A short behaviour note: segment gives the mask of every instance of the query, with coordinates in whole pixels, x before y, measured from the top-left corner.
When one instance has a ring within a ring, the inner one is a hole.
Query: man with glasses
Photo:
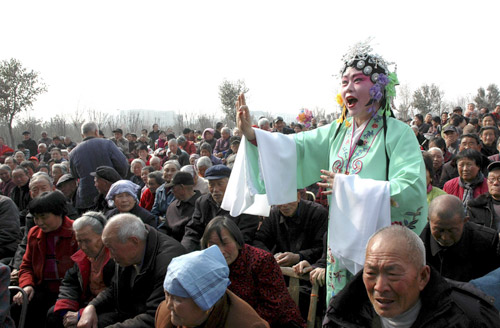
[[[475,199],[468,202],[467,207],[468,214],[472,222],[489,227],[498,231],[500,231],[500,161],[491,163],[488,167],[488,174],[487,178],[488,192],[481,195]]]

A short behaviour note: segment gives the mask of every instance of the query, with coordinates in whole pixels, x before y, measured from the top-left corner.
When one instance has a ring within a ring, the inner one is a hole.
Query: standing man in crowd
[[[98,196],[98,192],[94,184],[94,180],[91,173],[96,171],[97,167],[102,166],[108,166],[114,168],[122,177],[126,176],[128,169],[128,162],[124,155],[112,141],[106,139],[98,138],[98,126],[93,122],[87,122],[82,127],[83,141],[70,152],[70,166],[72,176],[80,179],[76,199],[75,206],[80,213],[82,213],[94,207],[94,199]]]
[[[31,133],[28,131],[24,131],[23,134],[24,139],[22,142],[24,146],[28,149],[30,153],[27,157],[28,158],[32,156],[36,156],[37,152],[37,148],[38,148],[37,144],[35,140],[31,139]]]

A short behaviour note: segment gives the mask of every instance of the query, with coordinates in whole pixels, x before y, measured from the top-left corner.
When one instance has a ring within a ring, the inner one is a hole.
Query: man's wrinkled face
[[[101,239],[101,235],[97,233],[92,230],[91,226],[88,225],[83,227],[79,230],[75,231],[75,238],[77,242],[79,247],[88,257],[92,258],[96,258],[100,253],[103,247],[103,244]]]
[[[427,266],[419,267],[408,257],[408,252],[407,247],[401,247],[400,242],[381,240],[384,239],[376,236],[370,243],[367,248],[366,257],[363,273],[363,280],[369,299],[378,315],[387,318],[392,318],[405,312],[415,305],[419,298],[420,293],[425,287],[428,281],[429,268]]]
[[[447,145],[451,145],[452,144],[456,141],[458,140],[458,134],[456,132],[452,131],[449,131],[444,133],[444,138],[446,142]]]
[[[104,179],[97,176],[95,177],[94,178],[94,184],[99,193],[105,195],[108,193],[110,186],[111,188],[111,183],[108,181]]]
[[[429,224],[431,230],[431,234],[438,244],[444,247],[448,247],[453,245],[458,242],[461,238],[463,233],[463,228],[465,223],[468,219],[464,219],[457,215],[455,218],[444,220],[434,214],[430,216]]]
[[[22,170],[14,170],[14,172],[12,174],[12,179],[16,185],[17,187],[21,187],[27,184],[29,180],[29,176]]]
[[[3,182],[7,182],[11,180],[11,176],[9,171],[1,169],[0,170],[0,178],[2,181]]]
[[[436,150],[432,150],[428,153],[432,156],[433,162],[433,168],[436,170],[442,167],[444,160],[442,153]]]
[[[164,179],[166,183],[170,183],[171,179],[172,179],[174,174],[178,171],[176,166],[173,164],[168,164],[164,166],[163,173],[163,179]]]
[[[498,169],[492,170],[494,171],[489,172],[487,181],[488,185],[488,192],[492,195],[493,199],[498,200],[500,200],[500,170]]]
[[[481,150],[481,146],[477,141],[475,138],[467,137],[463,137],[461,140],[459,147],[459,151],[461,151],[467,149],[472,149],[476,150],[480,152]]]
[[[48,192],[54,190],[54,187],[47,180],[42,178],[39,178],[34,181],[31,182],[30,189],[30,194],[31,198],[35,198],[42,194],[44,192]]]
[[[213,199],[219,204],[221,204],[224,197],[224,196],[228,181],[228,178],[223,178],[221,179],[209,180],[209,191]]]

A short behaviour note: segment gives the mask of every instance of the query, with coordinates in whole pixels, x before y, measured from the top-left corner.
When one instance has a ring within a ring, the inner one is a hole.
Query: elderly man
[[[58,136],[54,136],[52,139],[52,143],[49,145],[48,150],[49,152],[53,151],[51,150],[55,148],[61,149],[64,149],[65,147],[63,143],[62,142],[61,138]]]
[[[187,172],[191,174],[193,178],[194,182],[194,188],[192,188],[196,191],[199,191],[202,195],[210,193],[209,192],[209,187],[208,182],[209,181],[204,178],[199,176],[195,166],[193,165],[188,165],[181,168],[182,173],[183,172]],[[210,164],[211,166],[211,161]]]
[[[1,166],[0,164],[0,180],[1,178],[0,187],[0,194],[6,196],[10,196],[10,195],[12,191],[16,186],[16,185],[12,179],[12,172],[11,168],[7,165],[6,164],[2,164]]]
[[[75,262],[74,267],[67,271],[59,289],[59,295],[54,307],[49,310],[47,321],[47,327],[72,327],[77,325],[80,316],[88,302],[94,298],[103,290],[111,284],[115,269],[115,263],[110,257],[109,251],[103,244],[101,237],[106,221],[103,215],[98,212],[87,212],[73,223],[73,229],[75,233],[75,238],[80,249],[70,258]]]
[[[179,242],[170,237],[160,233],[143,223],[140,218],[130,214],[120,214],[111,218],[106,225],[102,234],[102,241],[109,250],[111,257],[118,265],[115,270],[115,275],[110,286],[97,295],[84,310],[77,327],[104,327],[118,323],[120,327],[132,327],[137,328],[154,326],[155,313],[158,306],[164,298],[163,283],[167,268],[172,258],[182,255],[186,252]]]
[[[30,194],[29,184],[30,178],[28,172],[24,167],[18,166],[12,172],[12,179],[16,186],[12,190],[10,196],[14,202],[17,206],[20,212],[21,225],[24,225],[26,216],[28,212],[28,204],[30,200]]]
[[[487,178],[488,192],[481,195],[475,199],[471,200],[467,203],[467,209],[468,215],[471,221],[472,222],[500,231],[500,162],[492,162],[488,167],[488,174]]]
[[[187,138],[183,135],[182,135],[177,138],[177,142],[180,148],[190,155],[195,154],[197,151],[196,145],[191,141],[186,139]]]
[[[380,230],[371,237],[366,248],[366,258],[364,267],[345,288],[332,299],[323,322],[323,327],[429,327],[437,328],[448,327],[500,327],[499,312],[474,289],[466,291],[452,283],[447,281],[425,263],[425,249],[422,242],[415,233],[405,227],[393,225]]]
[[[165,163],[163,169],[163,176],[164,184],[157,188],[154,203],[151,212],[154,215],[158,217],[164,217],[169,205],[176,199],[172,191],[172,187],[169,185],[175,173],[180,170],[180,163],[176,160],[170,160]]]
[[[111,209],[111,208],[105,198],[112,184],[122,179],[122,178],[114,168],[107,166],[100,166],[96,168],[95,172],[89,174],[94,177],[94,185],[98,192],[98,194],[94,200],[94,206],[93,210],[98,211],[105,213]]]
[[[161,158],[160,158],[156,156],[152,156],[150,159],[150,166],[152,166],[153,167],[155,171],[162,171],[162,169]]]
[[[175,155],[177,156],[177,160],[181,166],[189,165],[189,154],[185,151],[180,148],[175,138],[168,140],[168,146],[169,150],[168,155],[168,159],[175,159],[171,157]]]
[[[189,222],[195,209],[195,202],[201,195],[200,191],[194,191],[194,180],[191,174],[187,172],[177,172],[169,185],[172,187],[172,191],[175,197],[175,199],[169,206],[166,213],[166,221],[159,229],[180,242],[184,236],[186,224]]]
[[[436,147],[431,147],[428,151],[429,155],[432,157],[432,167],[433,165],[434,174],[432,178],[432,185],[441,189],[445,183],[441,184],[440,182],[440,178],[442,173],[444,161],[444,158],[443,153],[440,148]]]
[[[219,158],[223,158],[225,154],[229,149],[230,148],[230,144],[231,130],[227,127],[223,127],[221,130],[221,138],[218,139],[213,150],[213,155]]]
[[[31,133],[28,131],[24,131],[23,134],[24,139],[22,142],[26,148],[27,149],[29,150],[30,154],[28,157],[28,158],[31,156],[36,156],[37,152],[37,144],[35,140],[31,139]]]
[[[42,131],[41,133],[41,137],[38,141],[38,145],[41,145],[39,144],[44,143],[46,145],[51,145],[49,144],[53,141],[52,140],[49,136],[48,138],[48,133],[46,131]]]
[[[112,131],[115,136],[109,139],[122,151],[124,155],[128,155],[129,153],[129,142],[127,139],[123,137],[123,130],[119,128],[118,128]]]
[[[427,263],[439,272],[444,277],[460,281],[468,281],[483,276],[496,268],[500,267],[499,242],[498,233],[493,229],[470,222],[466,215],[461,200],[451,195],[442,195],[435,198],[429,206],[429,222],[420,235],[426,248]]]
[[[47,145],[44,143],[40,143],[38,146],[38,154],[36,154],[36,158],[40,161],[38,162],[49,163],[47,162],[51,159],[51,155],[48,151]]]
[[[419,133],[423,134],[427,133],[430,127],[430,125],[424,122],[424,119],[422,115],[420,114],[416,114],[414,117],[414,126],[415,124],[418,128]]]
[[[458,152],[458,148],[459,144],[458,140],[459,136],[459,133],[456,127],[452,125],[447,125],[443,130],[443,137],[445,140],[447,149],[451,154],[456,155]]]
[[[275,258],[280,266],[292,266],[303,260],[307,260],[310,263],[314,263],[321,257],[323,249],[323,235],[327,229],[328,211],[321,205],[316,203],[301,199],[301,194],[297,191],[297,201],[286,204],[274,206],[271,210],[269,217],[264,220],[261,226],[255,235],[253,245],[270,252],[274,254]]]
[[[82,213],[95,206],[94,199],[100,194],[94,185],[94,180],[91,173],[96,171],[99,166],[107,166],[115,169],[120,176],[125,177],[129,168],[127,159],[112,141],[100,138],[98,138],[98,128],[96,124],[92,122],[88,122],[83,125],[81,131],[84,138],[82,142],[70,152],[70,165],[72,177],[79,179],[79,186],[77,192],[75,207]]]
[[[288,128],[285,124],[283,117],[279,116],[278,115],[274,121],[274,127],[272,131],[273,132],[277,132],[285,134],[292,134],[294,133],[293,129]]]
[[[498,154],[497,145],[498,133],[498,128],[494,126],[483,126],[480,130],[479,135],[482,143],[482,147],[481,151],[484,156],[489,157]]]
[[[215,216],[226,216],[231,218],[237,224],[244,236],[245,243],[251,244],[259,223],[258,216],[243,214],[237,217],[230,216],[228,211],[221,208],[221,204],[224,197],[231,170],[227,167],[223,165],[215,165],[208,169],[205,174],[205,178],[209,181],[209,194],[203,195],[196,201],[193,216],[186,226],[184,236],[182,240],[182,245],[189,251],[198,250],[200,247],[200,240],[207,225]]]

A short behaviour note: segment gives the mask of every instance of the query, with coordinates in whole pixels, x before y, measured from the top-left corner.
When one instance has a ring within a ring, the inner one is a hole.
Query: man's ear
[[[419,273],[418,282],[419,290],[422,291],[430,280],[430,267],[427,265],[426,265],[422,267]]]

